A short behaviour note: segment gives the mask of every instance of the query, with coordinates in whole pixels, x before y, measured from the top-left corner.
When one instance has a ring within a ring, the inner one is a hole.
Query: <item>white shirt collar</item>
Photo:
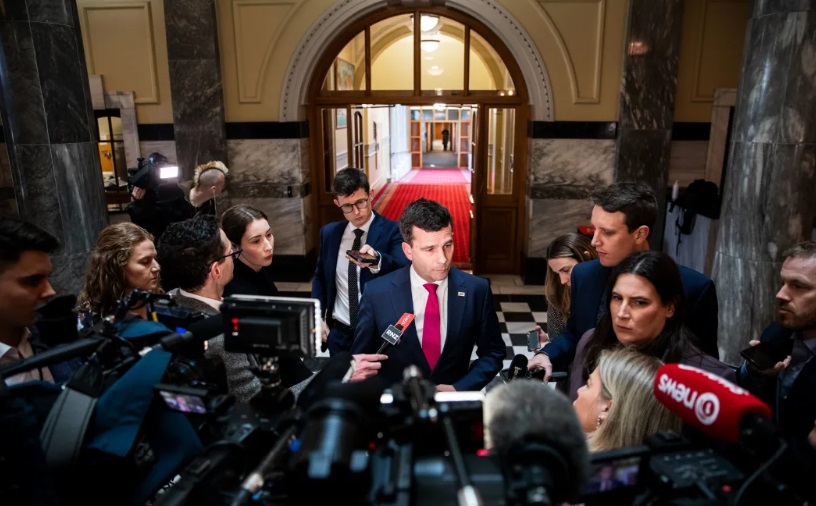
[[[351,232],[358,228],[362,230],[367,234],[373,221],[375,216],[373,209],[369,219],[366,223],[359,227],[355,226],[349,221],[346,229],[347,232]]]
[[[186,297],[198,300],[210,306],[215,310],[220,312],[221,300],[216,300],[198,295],[185,291],[179,288],[178,293],[185,297]]]
[[[24,342],[29,341],[31,337],[31,333],[27,327],[23,334],[17,347],[13,347],[5,343],[0,342],[0,358],[4,357],[10,350],[14,349],[18,349]]]
[[[414,287],[424,288],[424,284],[429,283],[421,277],[415,270],[413,263],[409,269],[411,284]],[[440,286],[445,286],[447,282],[448,278],[447,276],[445,279],[438,281],[433,282]]]

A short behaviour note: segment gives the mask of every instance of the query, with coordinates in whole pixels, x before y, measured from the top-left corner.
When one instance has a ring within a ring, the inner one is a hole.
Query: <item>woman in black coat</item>
[[[221,219],[222,228],[230,241],[241,251],[238,261],[234,262],[234,276],[232,281],[225,287],[224,296],[236,294],[267,296],[274,296],[278,294],[278,290],[272,278],[271,268],[274,246],[274,238],[267,217],[262,211],[246,205],[237,205],[225,211]]]

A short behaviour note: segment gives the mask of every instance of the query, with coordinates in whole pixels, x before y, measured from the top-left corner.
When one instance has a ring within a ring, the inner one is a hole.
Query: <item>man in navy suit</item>
[[[438,391],[479,390],[488,384],[500,370],[506,353],[489,285],[486,281],[451,267],[454,246],[451,216],[447,209],[437,202],[420,199],[408,205],[400,218],[400,231],[404,240],[401,247],[412,264],[369,283],[361,302],[360,317],[352,349],[352,353],[375,353],[381,345],[380,335],[404,313],[415,314],[414,322],[405,329],[399,345],[387,351],[388,356],[378,374],[389,384],[401,381],[404,369],[411,364],[419,367],[424,378],[436,383]],[[474,345],[479,358],[471,365],[470,360]]]
[[[331,354],[351,349],[359,311],[359,299],[365,288],[366,283],[378,276],[391,272],[409,263],[402,249],[402,239],[396,222],[383,217],[372,210],[369,182],[364,172],[356,168],[348,168],[337,172],[332,186],[334,202],[344,213],[346,220],[327,224],[321,229],[319,255],[313,279],[311,296],[319,300],[325,313],[322,337]],[[353,249],[377,258],[372,264],[358,262],[347,255],[345,251]]]
[[[600,257],[596,260],[579,263],[573,268],[571,276],[571,298],[570,313],[566,328],[560,335],[554,337],[527,365],[530,370],[545,369],[544,381],[549,379],[554,363],[561,368],[568,367],[574,356],[577,344],[584,333],[594,328],[609,306],[609,301],[602,300],[609,277],[614,267],[634,253],[649,250],[649,235],[657,217],[657,201],[653,189],[644,183],[634,182],[618,182],[603,188],[596,189],[590,197],[594,205],[592,212],[591,222],[595,229],[592,244]],[[683,284],[687,305],[685,323],[697,338],[700,350],[718,359],[717,339],[718,309],[715,285],[707,276],[683,266],[678,266]]]

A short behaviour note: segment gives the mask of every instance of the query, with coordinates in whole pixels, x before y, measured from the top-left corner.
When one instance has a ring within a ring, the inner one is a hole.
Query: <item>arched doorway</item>
[[[379,144],[398,135],[407,144],[410,167],[421,166],[424,121],[456,121],[451,145],[456,147],[457,162],[472,172],[471,196],[470,251],[475,273],[519,273],[526,240],[525,194],[527,158],[526,147],[529,101],[526,83],[517,62],[503,41],[478,19],[451,7],[385,8],[354,21],[331,40],[314,67],[307,93],[309,107],[314,226],[315,239],[321,225],[343,217],[332,201],[331,184],[334,172],[347,166],[363,167],[372,179],[371,151],[380,152]],[[380,142],[369,143],[367,117],[378,107],[388,108],[389,134],[384,133],[380,123]],[[385,169],[389,180],[401,170],[380,166],[378,154],[375,159],[379,184]]]

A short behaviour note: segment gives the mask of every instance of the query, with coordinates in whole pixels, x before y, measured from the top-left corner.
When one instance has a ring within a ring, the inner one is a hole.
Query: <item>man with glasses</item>
[[[240,249],[235,249],[220,228],[216,218],[209,215],[199,215],[194,218],[169,225],[159,240],[157,248],[157,258],[164,274],[172,279],[177,289],[171,291],[180,308],[212,315],[219,314],[225,286],[233,279],[234,262],[240,254]],[[208,341],[207,354],[222,356],[226,369],[229,392],[240,401],[247,401],[261,389],[261,382],[249,371],[254,359],[246,354],[225,352],[222,335]]]
[[[327,224],[321,229],[318,261],[312,284],[312,297],[319,299],[324,310],[323,340],[331,354],[351,349],[358,318],[359,303],[365,284],[376,277],[389,273],[409,263],[402,249],[402,240],[397,223],[378,214],[372,210],[369,182],[364,172],[356,168],[346,168],[336,173],[332,188],[335,203],[344,214],[345,220]],[[345,254],[349,250],[358,250],[361,254],[373,257],[370,264],[356,260]]]

